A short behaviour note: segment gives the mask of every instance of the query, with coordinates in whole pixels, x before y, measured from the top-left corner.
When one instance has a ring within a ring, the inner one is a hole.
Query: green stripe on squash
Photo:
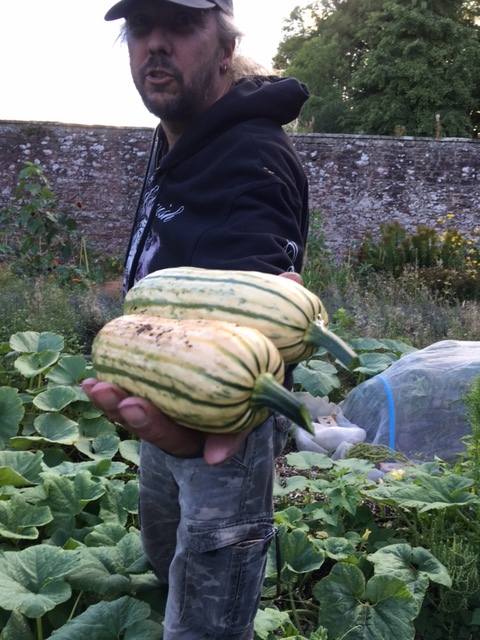
[[[305,406],[289,391],[283,387],[284,365],[278,350],[270,340],[257,330],[228,322],[186,319],[179,320],[141,315],[125,315],[110,321],[98,333],[92,346],[92,360],[97,379],[116,384],[132,394],[148,399],[167,415],[183,426],[202,431],[222,433],[233,432],[257,426],[273,411],[283,414],[299,426],[312,433],[311,417]]]
[[[135,284],[127,294],[124,305],[124,313],[131,314],[157,315],[176,319],[193,318],[213,319],[237,323],[257,329],[274,342],[286,364],[298,363],[309,358],[321,347],[326,349],[345,366],[351,368],[357,365],[358,359],[354,351],[342,340],[328,329],[328,316],[320,299],[306,288],[290,279],[254,271],[236,271],[187,267],[178,267],[153,272]]]

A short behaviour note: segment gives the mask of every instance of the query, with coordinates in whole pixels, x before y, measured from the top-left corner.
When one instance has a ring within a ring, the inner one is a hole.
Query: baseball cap
[[[233,0],[166,0],[166,1],[196,9],[210,9],[216,6],[229,15],[233,16]],[[121,18],[125,18],[135,5],[136,0],[120,0],[108,10],[105,16],[105,20],[109,21]]]

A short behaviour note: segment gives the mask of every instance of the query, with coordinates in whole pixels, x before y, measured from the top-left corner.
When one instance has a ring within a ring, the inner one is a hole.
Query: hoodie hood
[[[286,125],[297,118],[303,105],[310,96],[308,87],[294,78],[270,76],[253,76],[244,78],[234,85],[226,95],[215,103],[211,107],[194,118],[169,155],[169,160],[174,161],[178,160],[178,156],[187,145],[189,154],[201,148],[213,138],[217,137],[227,130],[252,120],[267,120],[279,127]]]
[[[245,78],[238,82],[224,98],[224,109],[227,104],[233,118],[239,117],[247,119],[254,118],[270,118],[282,126],[289,123],[297,118],[303,105],[309,97],[309,91],[307,87],[294,78],[269,76],[254,76],[256,77]]]

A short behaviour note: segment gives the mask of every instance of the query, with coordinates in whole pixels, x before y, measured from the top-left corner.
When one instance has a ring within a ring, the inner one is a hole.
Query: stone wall
[[[322,214],[327,238],[333,249],[343,253],[362,238],[367,231],[376,232],[381,222],[398,220],[412,232],[419,223],[435,226],[438,218],[451,213],[458,228],[467,233],[480,224],[480,141],[464,139],[439,139],[312,134],[291,134],[308,176],[310,188],[310,208]],[[77,212],[80,227],[96,249],[113,254],[123,253],[146,166],[152,133],[152,129],[0,121],[0,207],[10,203],[14,195],[18,174],[26,160],[42,164],[63,209]]]
[[[0,207],[10,202],[14,195],[19,173],[25,161],[38,162],[44,167],[54,194],[59,197],[61,208],[70,213],[75,212],[81,229],[89,242],[98,250],[117,255],[124,252],[143,179],[143,175],[148,159],[152,130],[146,129],[40,123],[0,122]],[[81,202],[81,211],[76,204]]]
[[[480,140],[334,135],[311,134],[294,137],[296,146],[301,155],[309,179],[311,208],[320,210],[324,218],[324,228],[331,243],[345,247],[360,241],[367,231],[375,233],[382,222],[398,221],[410,231],[415,231],[418,224],[441,227],[437,220],[448,214],[454,214],[453,224],[467,234],[480,225]]]

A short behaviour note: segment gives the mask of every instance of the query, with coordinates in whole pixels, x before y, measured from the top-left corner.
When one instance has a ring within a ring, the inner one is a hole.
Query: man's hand
[[[85,380],[82,385],[83,390],[92,403],[104,413],[112,421],[121,424],[125,429],[139,438],[147,441],[169,454],[179,457],[191,457],[202,454],[207,464],[216,465],[224,463],[239,450],[249,433],[249,430],[234,434],[208,434],[186,428],[173,421],[145,399],[130,396],[122,389],[110,383],[100,381],[91,378]]]
[[[279,275],[279,277],[285,277],[289,279],[293,280],[299,284],[303,284],[303,280],[302,276],[298,273],[294,272],[285,272]]]
[[[218,465],[224,463],[240,449],[251,430],[233,434],[210,434],[185,428],[169,418],[148,401],[144,399],[130,396],[127,392],[115,385],[90,378],[83,382],[82,389],[93,404],[104,413],[112,421],[120,424],[128,431],[138,437],[154,445],[169,454],[178,457],[191,457],[203,454],[206,463],[210,465]],[[301,284],[303,280],[299,274],[287,272],[280,275],[292,279]]]

